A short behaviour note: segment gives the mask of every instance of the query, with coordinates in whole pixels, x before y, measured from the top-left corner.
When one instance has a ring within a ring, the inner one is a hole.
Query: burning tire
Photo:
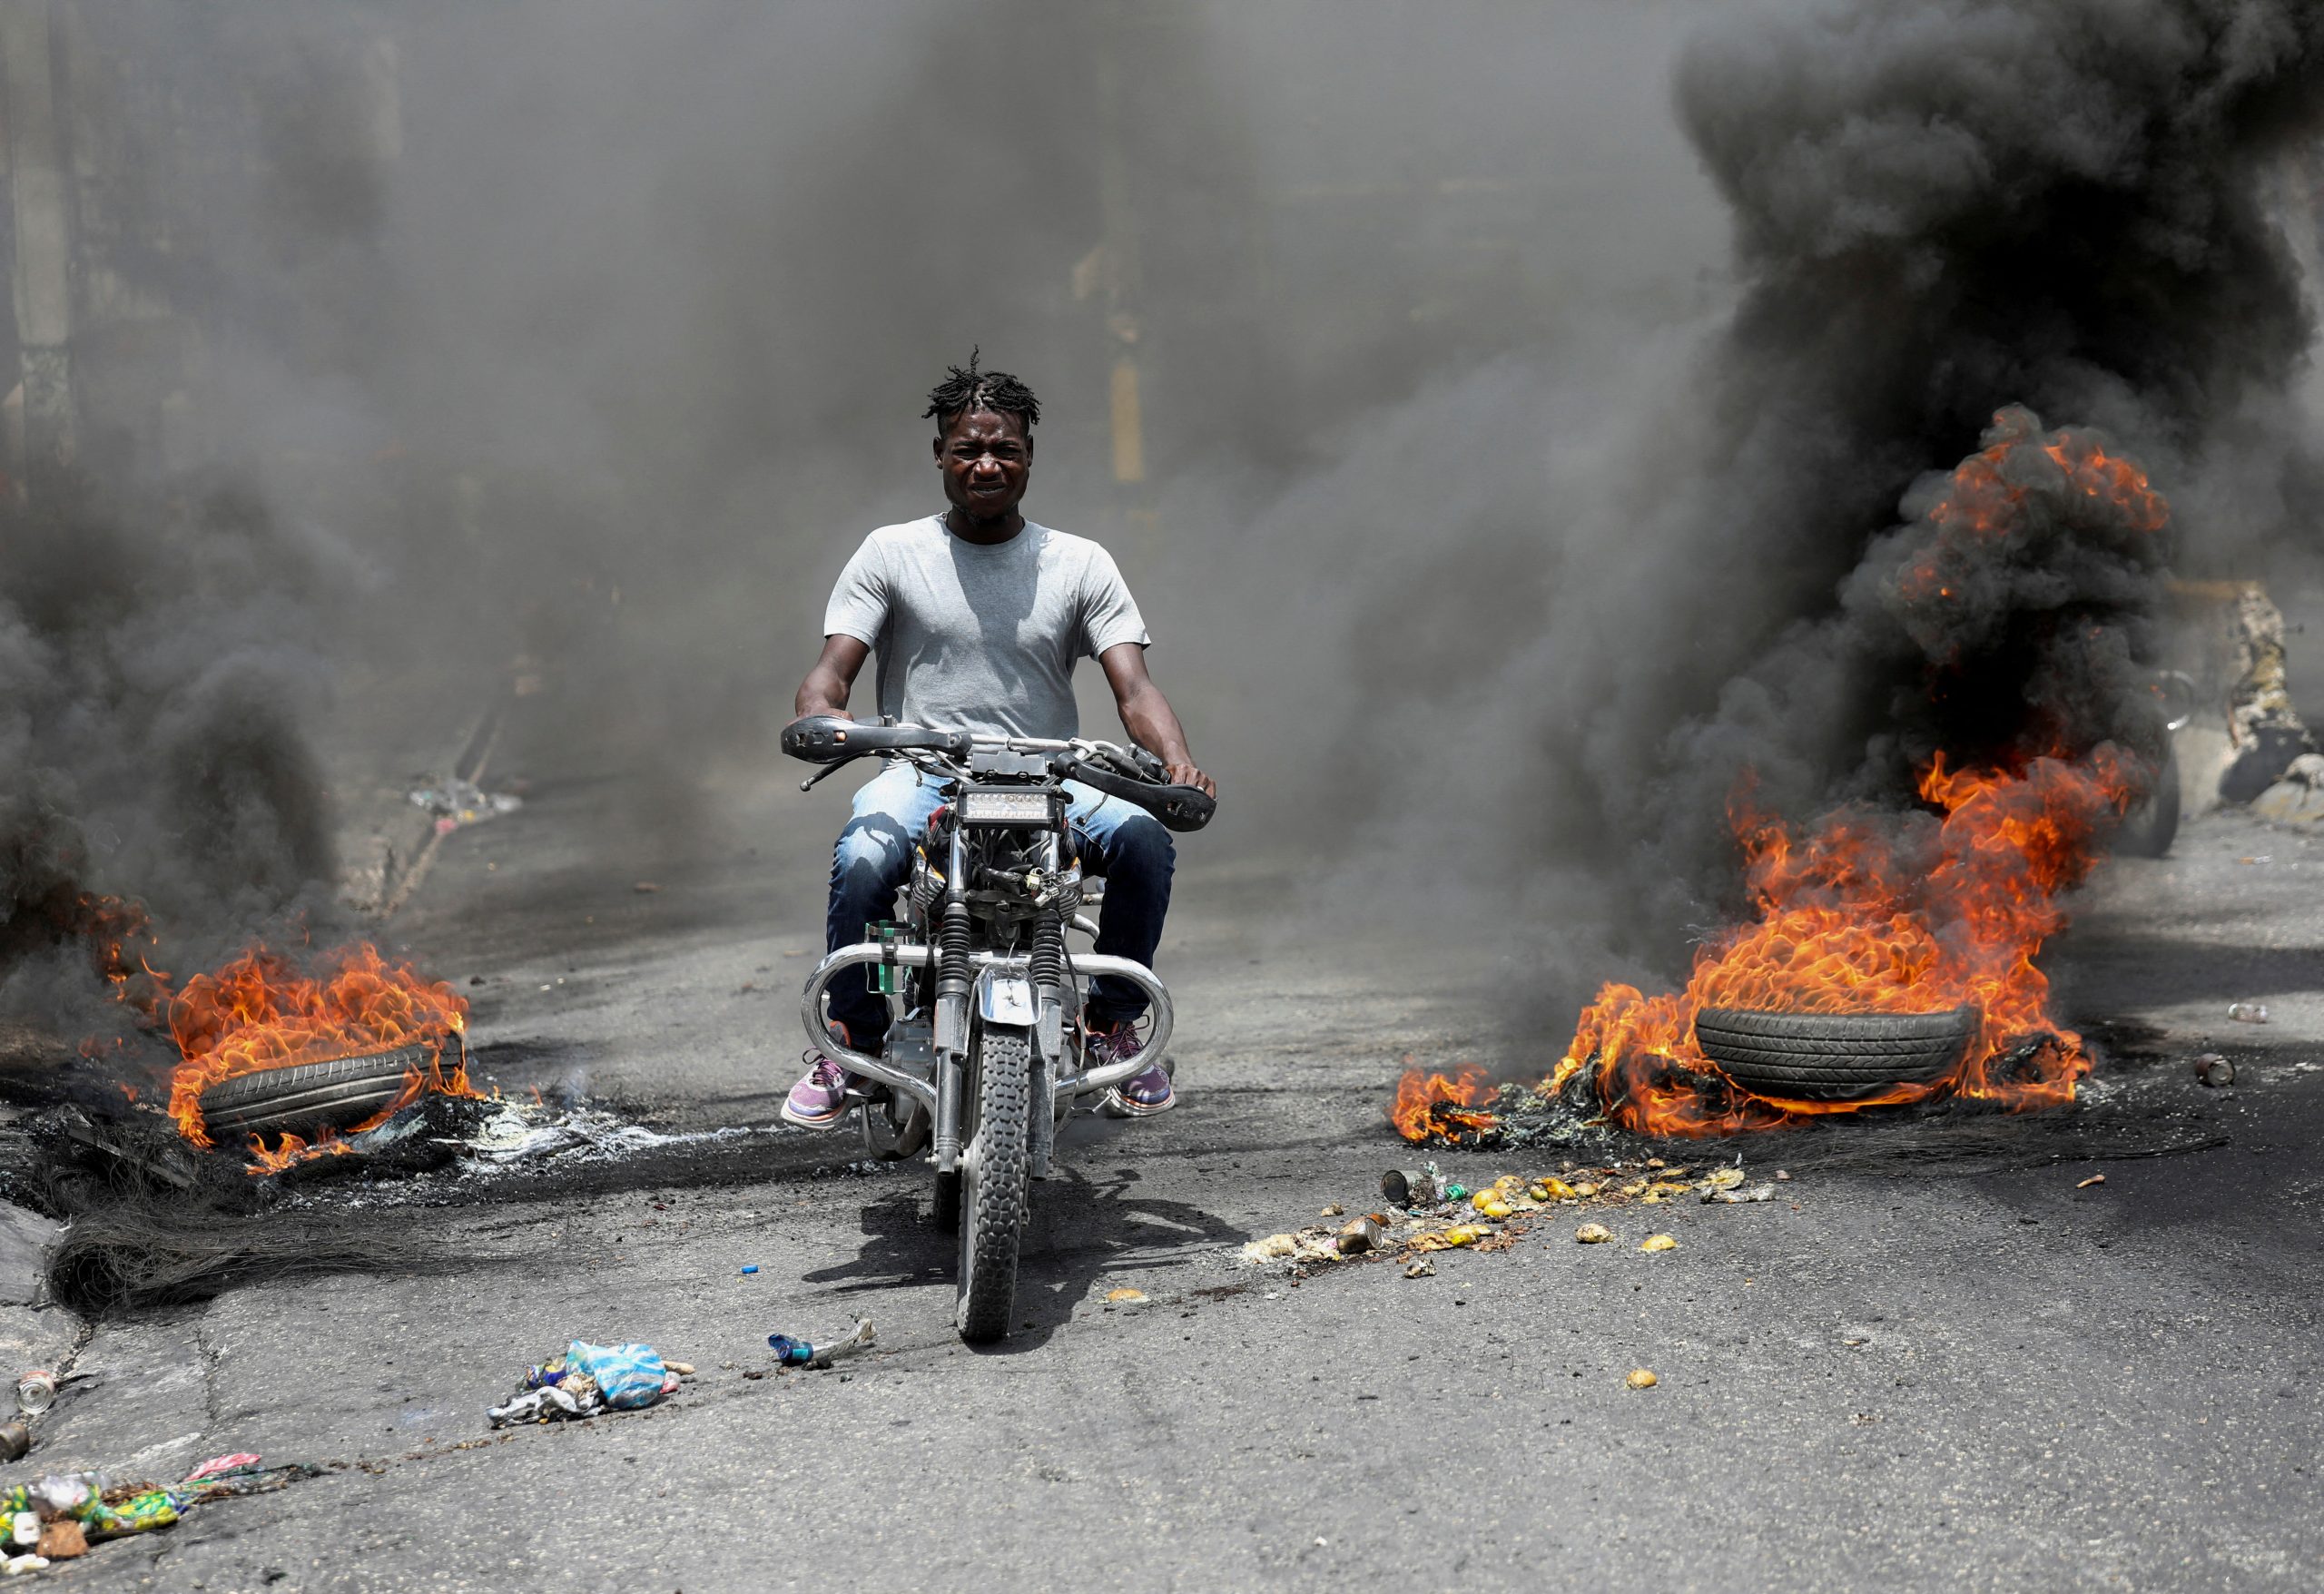
[[[2174,749],[2169,752],[2157,776],[2153,792],[2125,817],[2112,841],[2112,850],[2120,854],[2156,860],[2168,854],[2181,817],[2181,776]]]
[[[404,1091],[410,1075],[428,1069],[433,1048],[422,1045],[379,1053],[289,1066],[238,1076],[206,1089],[199,1098],[204,1128],[214,1146],[237,1146],[253,1134],[312,1136],[323,1127],[349,1129],[387,1109]]]
[[[1956,1068],[1981,1027],[1977,1008],[1965,1007],[1927,1014],[1805,1014],[1704,1008],[1695,1018],[1695,1038],[1702,1052],[1731,1080],[1750,1095],[1778,1100],[1839,1103],[1873,1096],[1896,1086],[1934,1084]]]

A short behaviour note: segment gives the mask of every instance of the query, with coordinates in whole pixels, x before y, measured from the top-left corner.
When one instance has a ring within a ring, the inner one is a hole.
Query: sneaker
[[[1167,1111],[1175,1105],[1175,1087],[1166,1064],[1157,1061],[1110,1088],[1102,1100],[1102,1109],[1109,1116],[1118,1117],[1143,1117]],[[1098,1067],[1137,1057],[1143,1051],[1143,1040],[1132,1024],[1117,1024],[1092,1032],[1087,1046],[1088,1067]]]
[[[786,1122],[811,1129],[829,1128],[836,1125],[847,1110],[846,1093],[851,1077],[840,1064],[818,1050],[804,1053],[802,1059],[809,1064],[808,1071],[790,1088],[779,1116]],[[842,1027],[837,1036],[843,1045],[849,1040]]]

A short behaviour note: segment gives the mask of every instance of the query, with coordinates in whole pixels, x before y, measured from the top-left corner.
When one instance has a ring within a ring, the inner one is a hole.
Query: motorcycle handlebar
[[[972,733],[911,725],[882,726],[823,714],[798,719],[783,729],[780,744],[784,754],[815,764],[832,766],[861,757],[891,753],[931,752],[962,762],[969,758],[978,739]],[[1132,776],[1087,759],[1060,752],[1050,762],[1057,772],[1145,809],[1173,831],[1190,832],[1205,828],[1216,812],[1216,800],[1198,788]],[[1143,750],[1128,750],[1142,767],[1159,767]]]
[[[1172,831],[1191,832],[1203,829],[1216,812],[1216,799],[1194,786],[1133,780],[1080,760],[1066,760],[1061,773],[1147,810]]]
[[[811,716],[793,722],[781,733],[781,750],[786,754],[816,764],[836,764],[861,756],[896,752],[929,751],[964,760],[971,751],[971,734],[917,726],[885,726],[860,723],[834,716]]]

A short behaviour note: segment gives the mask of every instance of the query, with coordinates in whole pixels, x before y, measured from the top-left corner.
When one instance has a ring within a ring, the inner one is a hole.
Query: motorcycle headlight
[[[1049,791],[1039,789],[1014,790],[990,789],[965,791],[959,799],[958,812],[961,822],[970,824],[1047,825],[1050,821],[1053,802]]]

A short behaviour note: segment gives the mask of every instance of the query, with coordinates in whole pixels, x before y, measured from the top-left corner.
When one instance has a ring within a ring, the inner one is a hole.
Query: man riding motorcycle
[[[874,530],[842,571],[826,610],[823,649],[796,694],[796,715],[848,717],[849,693],[866,659],[876,650],[878,713],[893,721],[995,734],[1069,740],[1079,731],[1071,674],[1082,655],[1099,661],[1130,738],[1163,761],[1166,781],[1216,795],[1215,782],[1194,764],[1178,719],[1145,669],[1148,638],[1138,609],[1110,556],[1096,543],[1029,522],[1019,511],[1029,477],[1039,401],[1014,375],[980,369],[976,354],[931,391],[925,415],[937,422],[932,453],[951,507],[944,514]],[[909,763],[891,762],[859,791],[835,849],[827,919],[827,951],[861,941],[866,924],[890,918],[940,797]],[[1069,823],[1088,871],[1107,877],[1095,950],[1151,967],[1169,902],[1175,851],[1167,829],[1145,810],[1071,782]],[[1083,1018],[1093,1063],[1137,1056],[1146,995],[1128,980],[1096,979]],[[841,1044],[879,1054],[891,1018],[867,969],[848,969],[832,979],[825,1021]],[[834,1127],[847,1111],[848,1073],[830,1057],[812,1051],[780,1116],[811,1129]],[[1158,1058],[1108,1094],[1106,1110],[1128,1117],[1160,1113],[1175,1104],[1173,1080]]]

